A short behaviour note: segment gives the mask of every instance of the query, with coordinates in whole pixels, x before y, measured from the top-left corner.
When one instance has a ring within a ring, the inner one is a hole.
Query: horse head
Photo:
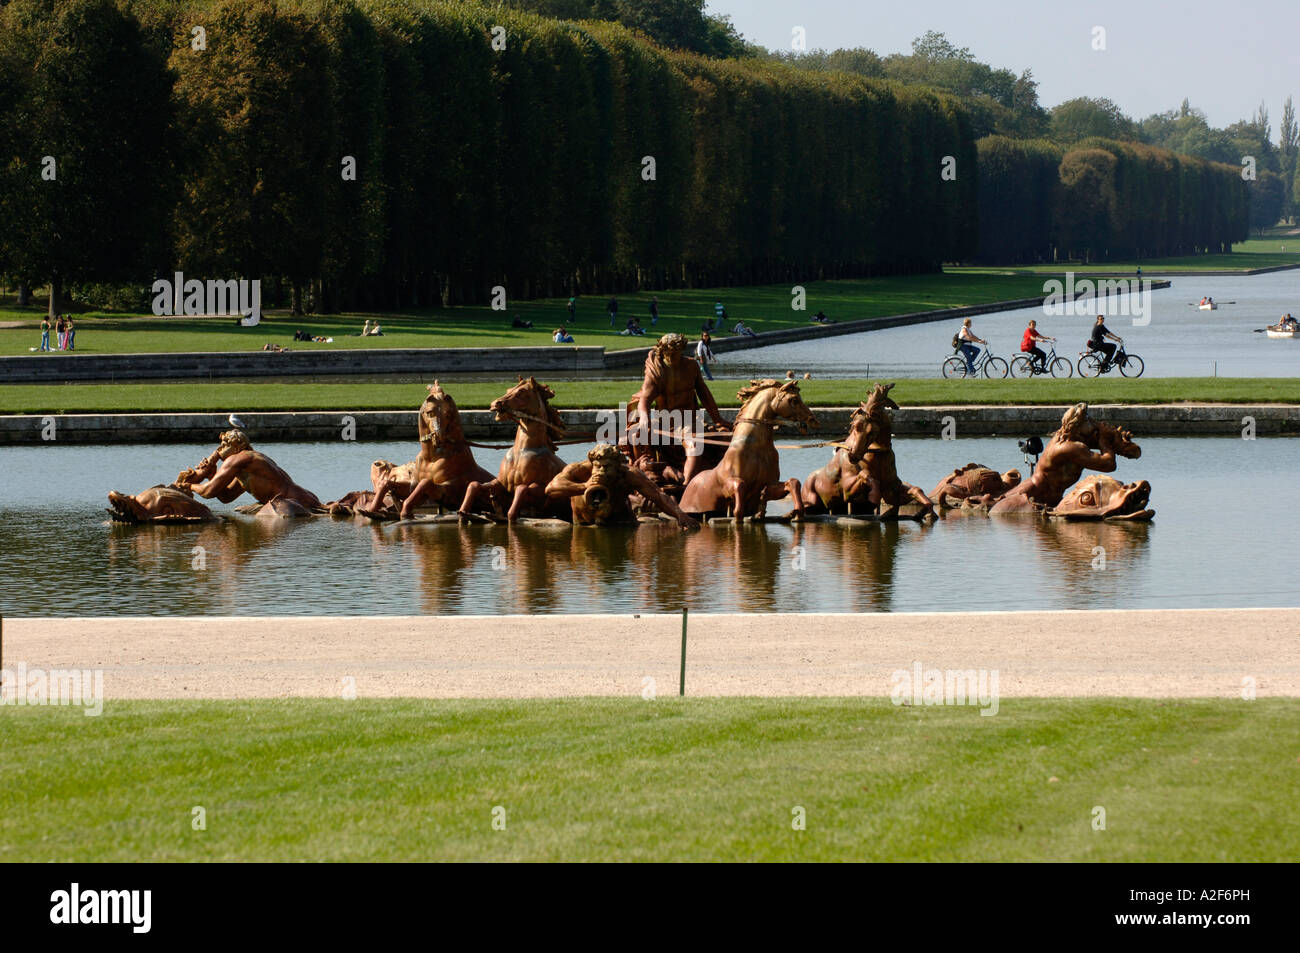
[[[555,395],[553,390],[532,377],[525,379],[520,377],[518,383],[512,387],[501,397],[492,402],[489,409],[494,413],[498,421],[515,420],[526,431],[528,423],[541,424],[544,428],[545,442],[555,450],[554,437],[563,434],[565,425],[559,414],[548,403]]]
[[[770,423],[778,419],[792,420],[798,424],[801,432],[806,432],[808,428],[819,426],[816,417],[803,401],[797,382],[790,380],[779,381],[772,379],[751,380],[749,387],[743,388],[737,394],[742,404],[737,420],[744,418],[757,422]]]
[[[464,436],[457,406],[451,396],[443,390],[438,380],[428,387],[428,394],[420,408],[419,413],[425,424],[430,441],[436,445],[447,445],[461,442]]]
[[[1103,421],[1098,421],[1096,425],[1098,447],[1104,451],[1108,450],[1120,456],[1131,459],[1138,459],[1141,455],[1141,448],[1134,442],[1132,432]]]

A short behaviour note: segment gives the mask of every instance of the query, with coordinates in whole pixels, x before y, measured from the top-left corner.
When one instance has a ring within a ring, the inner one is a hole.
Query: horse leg
[[[907,490],[910,497],[924,507],[923,511],[918,517],[919,520],[924,520],[927,516],[931,517],[935,517],[935,513],[934,504],[927,495],[916,486],[908,485]]]
[[[419,481],[403,503],[401,509],[401,519],[410,519],[414,514],[415,509],[426,499],[437,504],[441,513],[443,498],[441,485],[436,483],[431,479],[426,479]]]
[[[728,481],[727,488],[731,492],[733,501],[732,514],[733,519],[738,523],[742,522],[745,516],[745,502],[744,495],[746,487],[745,481],[736,478]]]
[[[495,495],[500,486],[499,480],[495,479],[486,483],[474,481],[469,484],[466,490],[465,496],[458,511],[463,517],[468,517],[472,512],[480,491],[487,491],[492,506],[496,510]]]
[[[804,516],[804,502],[802,498],[800,482],[794,477],[782,483],[773,483],[764,488],[764,501],[785,499],[788,495],[792,500],[793,506],[793,514],[796,518]]]
[[[517,520],[519,511],[523,506],[525,498],[541,488],[539,484],[533,483],[531,484],[522,484],[515,489],[510,507],[507,516],[507,522],[513,525]]]
[[[800,481],[792,477],[785,484],[793,503],[793,513],[796,518],[802,518],[805,510]]]

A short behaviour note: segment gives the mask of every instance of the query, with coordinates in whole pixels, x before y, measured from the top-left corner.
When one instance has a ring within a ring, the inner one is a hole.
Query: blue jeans
[[[967,369],[967,373],[971,375],[975,373],[974,359],[979,353],[979,347],[968,343],[961,343],[960,348],[966,361]]]
[[[710,371],[708,363],[702,361],[700,365],[702,372],[707,380],[714,380],[713,376]]]
[[[42,333],[40,348],[41,351],[50,351],[50,344],[49,331],[45,329]]]
[[[71,350],[75,349],[74,345],[75,335],[75,330],[72,330],[67,333],[67,349]]]

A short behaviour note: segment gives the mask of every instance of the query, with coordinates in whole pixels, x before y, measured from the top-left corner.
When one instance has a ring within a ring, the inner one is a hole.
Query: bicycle
[[[945,378],[979,377],[981,373],[988,378],[1006,378],[1008,373],[1008,365],[1006,361],[993,355],[989,347],[985,346],[973,361],[975,369],[974,374],[968,374],[965,358],[959,351],[945,360],[942,366],[942,373]]]
[[[1057,356],[1053,345],[1043,362],[1042,370],[1035,364],[1031,355],[1024,353],[1012,360],[1010,366],[1010,370],[1012,378],[1026,378],[1050,372],[1054,378],[1070,378],[1074,372],[1074,366],[1066,358]]]
[[[1135,378],[1140,377],[1144,370],[1144,363],[1141,357],[1135,354],[1127,353],[1121,338],[1111,359],[1106,360],[1100,351],[1093,349],[1090,344],[1087,352],[1080,352],[1078,367],[1080,376],[1087,378],[1100,376],[1117,367],[1124,377]]]

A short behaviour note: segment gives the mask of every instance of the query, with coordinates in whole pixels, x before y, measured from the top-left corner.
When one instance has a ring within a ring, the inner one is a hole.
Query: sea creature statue
[[[490,484],[493,476],[475,462],[472,450],[464,434],[456,404],[436,379],[418,411],[417,426],[420,448],[415,461],[407,468],[390,467],[375,484],[374,500],[378,505],[362,508],[366,514],[378,514],[390,494],[400,508],[400,518],[410,519],[419,505],[431,505],[451,509],[460,507],[471,483]]]
[[[1061,502],[1047,511],[1048,515],[1070,521],[1150,521],[1154,516],[1154,510],[1147,509],[1152,486],[1145,480],[1127,484],[1122,484],[1110,476],[1098,474],[1085,477],[1070,490]]]
[[[468,519],[484,496],[498,518],[508,500],[507,521],[513,523],[521,516],[568,514],[570,508],[562,501],[547,499],[546,488],[565,465],[557,453],[556,438],[563,435],[565,424],[548,402],[556,395],[550,388],[532,378],[523,379],[490,405],[498,420],[516,420],[518,425],[514,443],[503,459],[496,478],[486,482],[476,479],[469,483],[458,512]]]
[[[934,515],[933,503],[919,488],[904,482],[898,477],[892,442],[892,411],[899,407],[888,395],[894,384],[876,384],[867,400],[853,413],[849,435],[836,451],[829,465],[809,476],[811,491],[806,487],[804,493],[805,504],[833,512],[861,511],[863,515],[873,514],[882,520],[921,519]],[[920,511],[904,513],[903,507],[918,504]]]
[[[646,357],[642,386],[627,405],[627,428],[625,434],[628,455],[642,471],[663,485],[675,484],[685,487],[696,474],[717,465],[725,440],[696,441],[700,433],[727,433],[732,428],[722,415],[697,363],[685,355],[686,337],[677,333],[663,335]],[[706,429],[703,425],[701,407],[708,412],[712,425]]]
[[[938,507],[987,506],[999,499],[1022,481],[1022,476],[1018,470],[1012,469],[1000,474],[994,470],[976,463],[968,463],[943,479],[928,496]]]
[[[803,401],[796,381],[766,379],[753,381],[738,393],[742,406],[735,420],[732,438],[725,454],[717,466],[694,475],[683,494],[680,507],[687,513],[721,515],[727,511],[738,521],[746,517],[763,517],[768,501],[791,497],[795,516],[803,516],[804,505],[799,481],[793,478],[780,482],[779,455],[774,443],[774,431],[781,420],[795,421],[802,432],[817,424],[816,418]]]
[[[570,500],[574,523],[606,525],[638,522],[629,497],[635,494],[659,510],[672,516],[683,529],[698,528],[698,522],[681,510],[676,502],[656,486],[654,482],[642,472],[630,467],[622,451],[610,444],[599,444],[588,452],[586,461],[569,464],[551,481],[546,490],[549,498]]]
[[[221,520],[207,506],[196,500],[188,489],[172,485],[157,485],[134,495],[110,491],[108,497],[111,507],[108,511],[113,521],[134,524],[182,524],[216,522]]]
[[[323,510],[320,501],[314,494],[298,485],[271,458],[253,449],[247,436],[242,430],[232,430],[221,433],[219,447],[196,466],[181,472],[176,481],[178,486],[200,497],[215,498],[228,503],[247,492],[263,505],[255,512],[267,516],[304,516]],[[241,511],[251,511],[252,507],[244,507]]]
[[[1110,424],[1089,418],[1087,403],[1079,403],[1067,409],[1062,418],[1061,427],[1052,435],[1039,460],[1031,477],[1009,490],[990,510],[991,515],[1037,512],[1045,507],[1054,507],[1061,502],[1066,492],[1080,477],[1085,469],[1108,473],[1117,469],[1116,456],[1138,459],[1142,453],[1129,432]]]

